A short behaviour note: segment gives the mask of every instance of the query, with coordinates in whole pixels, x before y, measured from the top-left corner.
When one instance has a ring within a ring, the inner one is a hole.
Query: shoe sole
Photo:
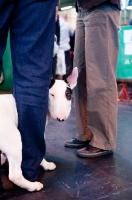
[[[65,144],[65,147],[74,148],[82,148],[86,146],[87,145],[85,145],[81,144],[83,145],[77,144],[79,145],[75,144]]]
[[[113,152],[111,149],[110,151],[106,151],[92,154],[88,154],[82,153],[77,152],[77,156],[82,157],[88,158],[92,158],[101,156],[106,155],[113,154]]]

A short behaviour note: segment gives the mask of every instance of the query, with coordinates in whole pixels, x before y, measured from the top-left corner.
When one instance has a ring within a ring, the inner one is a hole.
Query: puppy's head
[[[72,90],[75,87],[77,83],[78,72],[77,68],[74,68],[71,74],[68,76],[67,81],[61,80],[52,80],[50,85],[49,94],[49,111],[51,115],[53,118],[58,120],[59,121],[63,121],[67,119],[70,113],[71,109]]]

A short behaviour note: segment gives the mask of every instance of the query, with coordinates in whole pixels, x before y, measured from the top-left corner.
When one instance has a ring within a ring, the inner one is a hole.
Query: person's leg
[[[111,153],[111,151],[100,151],[100,149],[106,150],[113,150],[116,145],[116,137],[117,115],[117,93],[116,76],[115,74],[116,70],[116,66],[118,51],[118,33],[119,11],[114,7],[106,4],[95,9],[91,12],[87,14],[85,19],[86,29],[85,35],[86,37],[85,48],[86,46],[86,67],[87,81],[88,101],[87,108],[88,122],[88,126],[91,131],[93,136],[90,145],[99,149],[93,149],[93,153],[95,156],[102,155],[107,153]],[[87,153],[86,151],[85,147],[83,150],[78,150],[78,156],[91,157],[91,149],[87,149]],[[94,151],[97,150],[98,152]]]
[[[52,65],[52,77],[55,78],[56,76],[55,75],[57,62],[57,56],[56,54],[53,58]]]
[[[66,78],[69,76],[72,70],[71,70],[70,57],[70,50],[66,50],[68,51],[65,51],[65,56],[66,70]]]
[[[76,87],[74,89],[74,101],[75,105],[76,121],[76,126],[77,130],[76,139],[69,140],[65,142],[65,146],[70,147],[81,147],[88,143],[87,140],[90,141],[92,136],[88,128],[87,109],[87,100],[86,81],[86,74],[85,55],[85,27],[83,21],[83,13],[80,13],[79,11],[77,19],[76,32],[75,39],[74,58],[74,67],[78,67],[79,74]]]
[[[43,1],[39,0],[28,0],[24,1],[22,0],[17,1],[12,20],[11,29],[11,48],[13,64],[13,77],[14,79],[13,92],[16,102],[18,113],[19,124],[18,127],[21,134],[23,147],[22,156],[23,156],[22,163],[22,167],[23,175],[29,180],[34,181],[37,177],[37,170],[45,154],[45,147],[44,134],[46,117],[48,106],[48,96],[50,79],[52,67],[53,48],[54,40],[55,18],[55,14],[56,0]]]

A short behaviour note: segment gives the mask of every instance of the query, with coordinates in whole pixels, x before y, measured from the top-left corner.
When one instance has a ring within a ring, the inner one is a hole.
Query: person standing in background
[[[58,13],[59,7],[59,2],[58,0],[56,7],[56,11],[55,26],[55,31],[56,43],[58,46],[59,48],[60,44],[60,28],[59,17]],[[56,54],[53,58],[52,69],[52,78],[57,78],[56,73],[57,58],[57,56]]]
[[[130,25],[132,25],[132,19],[130,19],[129,24]]]
[[[55,11],[57,0],[42,0],[25,0],[27,1],[21,0],[0,0],[0,73],[2,68],[2,57],[6,48],[7,36],[10,28],[10,36],[11,50],[13,69],[13,94],[15,98],[18,114],[18,128],[21,135],[23,148],[22,149],[22,168],[23,174],[25,178],[31,181],[35,181],[38,176],[38,168],[45,154],[45,148],[44,134],[47,110],[48,110],[48,97],[50,80],[52,68],[53,47],[54,43],[55,21]]]
[[[79,73],[77,84],[74,90],[74,97],[76,117],[76,124],[77,132],[76,137],[71,140],[65,141],[65,147],[82,148],[77,151],[77,155],[81,157],[93,157],[105,155],[113,153],[116,146],[117,117],[117,95],[116,72],[116,67],[118,52],[118,28],[119,24],[120,2],[119,0],[100,0],[96,1],[90,0],[78,0],[76,3],[78,15],[76,25],[75,45],[74,52],[74,67],[78,67]]]
[[[60,25],[60,50],[63,50],[64,52],[65,60],[66,70],[66,74],[62,77],[65,79],[71,72],[72,71],[70,61],[70,36],[72,36],[74,34],[74,30],[73,32],[71,25],[67,22],[67,14],[64,13],[60,13],[59,19]]]
[[[56,20],[55,18],[56,21],[55,34],[57,38],[57,44],[60,45],[60,29],[59,16],[58,12],[59,10],[59,1],[57,2],[56,11]]]

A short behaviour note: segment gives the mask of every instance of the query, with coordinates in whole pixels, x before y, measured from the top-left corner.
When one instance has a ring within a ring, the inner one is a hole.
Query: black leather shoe
[[[77,138],[73,138],[73,139],[65,141],[65,147],[74,148],[80,148],[84,147],[88,144],[89,144],[90,141],[89,140],[85,141],[81,141],[76,139]]]
[[[96,157],[109,154],[112,154],[114,152],[111,150],[104,150],[94,147],[90,145],[87,145],[87,146],[81,149],[80,149],[77,151],[77,155],[80,157],[84,157],[91,158],[89,157],[93,158],[91,157]]]

